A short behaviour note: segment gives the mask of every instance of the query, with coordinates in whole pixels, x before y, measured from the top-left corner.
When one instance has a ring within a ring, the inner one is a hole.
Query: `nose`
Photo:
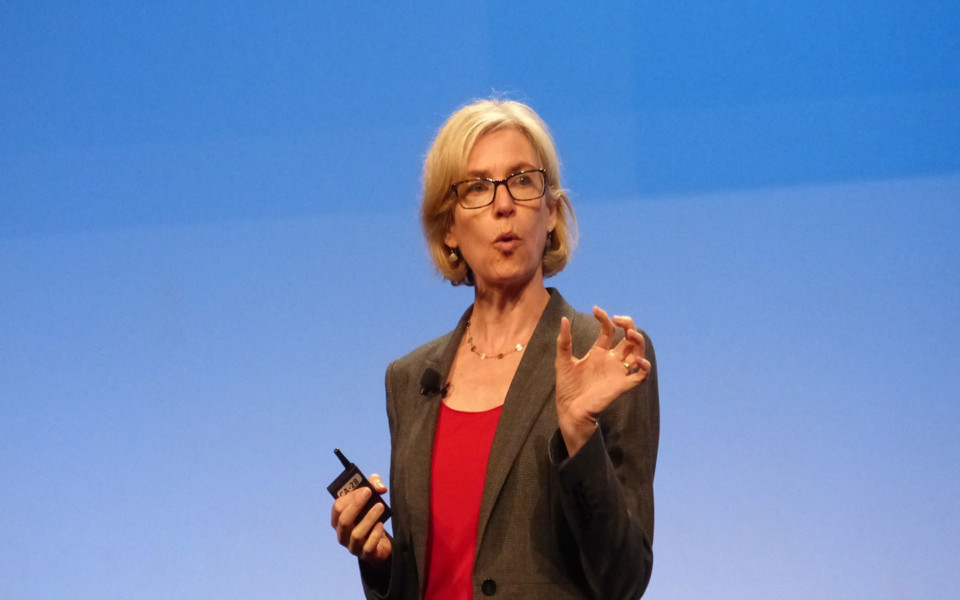
[[[515,206],[514,201],[505,182],[498,182],[495,186],[493,204],[495,213],[499,216],[507,216],[515,212]]]

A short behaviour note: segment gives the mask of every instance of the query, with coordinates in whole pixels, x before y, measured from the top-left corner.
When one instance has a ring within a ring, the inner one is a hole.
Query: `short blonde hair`
[[[457,261],[450,258],[452,250],[444,242],[445,236],[452,226],[457,200],[451,185],[463,177],[469,155],[478,139],[485,134],[507,128],[516,128],[527,137],[546,171],[547,201],[556,203],[556,227],[549,235],[542,262],[543,277],[549,277],[560,272],[565,266],[576,243],[577,227],[571,203],[561,184],[559,159],[547,126],[534,110],[520,102],[495,99],[485,99],[472,102],[453,113],[439,131],[426,157],[424,165],[421,216],[424,233],[431,257],[443,276],[454,285],[473,284],[472,272],[457,251]]]

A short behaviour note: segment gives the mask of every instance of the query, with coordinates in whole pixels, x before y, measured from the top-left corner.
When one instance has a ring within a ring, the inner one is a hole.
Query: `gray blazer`
[[[525,351],[508,392],[490,452],[479,517],[476,556],[473,572],[474,597],[492,596],[510,599],[633,599],[641,597],[651,574],[654,515],[653,482],[659,435],[659,412],[656,363],[652,345],[647,337],[646,356],[653,368],[645,381],[616,400],[601,416],[598,431],[574,457],[568,457],[558,428],[554,396],[556,343],[562,315],[571,321],[575,356],[583,356],[595,341],[600,329],[594,316],[575,312],[554,289],[549,289],[551,297]],[[387,408],[392,447],[389,497],[393,511],[393,552],[389,576],[378,575],[361,563],[361,573],[367,599],[421,599],[429,516],[431,456],[441,394],[422,394],[421,381],[425,370],[434,368],[445,382],[470,314],[467,310],[455,330],[424,345],[389,366],[386,376]]]

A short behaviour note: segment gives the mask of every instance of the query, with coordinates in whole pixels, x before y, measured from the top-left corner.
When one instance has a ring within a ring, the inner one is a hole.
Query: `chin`
[[[523,286],[532,281],[536,278],[538,271],[534,270],[533,272],[522,270],[509,271],[505,270],[494,273],[491,273],[484,277],[478,278],[478,281],[491,286],[500,287]]]

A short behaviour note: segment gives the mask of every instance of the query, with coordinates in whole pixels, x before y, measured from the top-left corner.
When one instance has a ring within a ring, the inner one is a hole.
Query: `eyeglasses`
[[[458,199],[461,206],[466,209],[479,209],[491,204],[495,198],[497,186],[504,185],[512,199],[516,201],[528,201],[542,197],[545,192],[546,171],[542,169],[522,171],[510,175],[506,178],[501,180],[495,180],[488,178],[475,178],[454,183],[451,187]]]

